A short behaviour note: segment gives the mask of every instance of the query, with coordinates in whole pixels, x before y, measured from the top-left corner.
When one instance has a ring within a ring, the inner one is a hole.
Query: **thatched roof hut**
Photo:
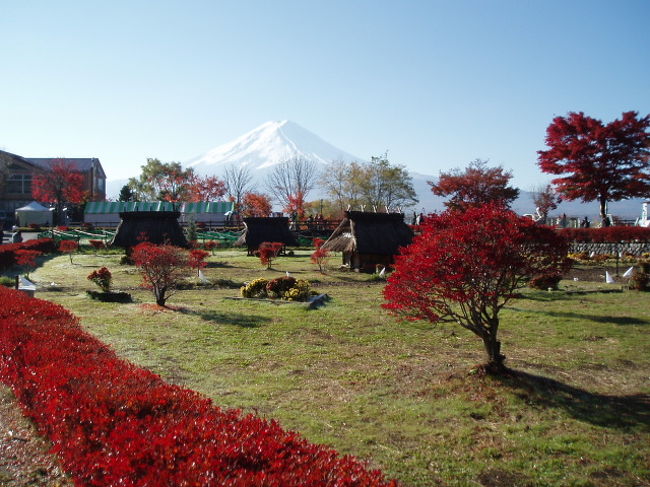
[[[355,269],[370,271],[375,271],[377,265],[389,266],[394,262],[394,257],[398,252],[399,247],[410,245],[414,234],[411,229],[404,221],[404,215],[400,213],[383,213],[347,211],[345,217],[322,247],[325,250],[343,252],[343,264]]]
[[[289,246],[297,246],[298,244],[294,236],[289,229],[289,219],[286,217],[248,217],[243,220],[245,228],[242,234],[235,243],[236,246],[246,246],[249,254],[258,249],[261,242],[281,242]]]
[[[176,211],[134,211],[130,212],[120,212],[119,214],[121,221],[118,227],[115,236],[109,245],[127,248],[132,247],[140,243],[143,239],[156,244],[168,243],[177,246],[186,248],[189,246],[178,220],[180,216],[180,212]]]

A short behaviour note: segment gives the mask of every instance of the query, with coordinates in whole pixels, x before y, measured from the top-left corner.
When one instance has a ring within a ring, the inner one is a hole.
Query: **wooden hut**
[[[382,213],[351,211],[347,211],[343,220],[324,244],[322,248],[331,251],[343,252],[343,264],[353,269],[375,272],[377,265],[387,266],[394,263],[394,257],[398,252],[399,247],[410,245],[414,234],[411,229],[404,221],[404,215],[400,213]]]
[[[189,246],[178,220],[180,216],[180,212],[176,211],[134,211],[130,212],[120,212],[119,214],[121,221],[118,227],[115,236],[109,245],[127,248],[135,246],[144,240],[157,244],[162,244],[166,243],[177,246],[186,248]]]
[[[289,219],[286,217],[249,217],[243,219],[245,228],[242,234],[236,242],[235,246],[246,246],[250,255],[259,248],[259,245],[264,242],[281,242],[289,246],[297,246],[298,244],[294,236],[289,229]]]

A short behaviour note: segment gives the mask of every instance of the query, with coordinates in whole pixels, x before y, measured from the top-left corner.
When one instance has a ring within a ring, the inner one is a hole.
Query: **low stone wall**
[[[602,255],[606,254],[615,255],[618,251],[622,254],[630,254],[636,256],[640,256],[645,253],[650,253],[650,242],[637,242],[615,243],[577,243],[575,242],[570,244],[569,253],[578,253],[585,252],[591,254],[592,252],[596,255]]]

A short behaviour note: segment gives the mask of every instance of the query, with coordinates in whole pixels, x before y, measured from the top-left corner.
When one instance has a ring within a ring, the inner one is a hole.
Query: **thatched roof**
[[[243,219],[245,228],[242,234],[234,245],[241,246],[245,246],[249,249],[257,249],[262,242],[282,242],[286,245],[293,246],[297,246],[298,244],[294,236],[289,229],[289,219],[286,217],[251,217]]]
[[[123,212],[119,213],[121,221],[117,229],[115,236],[109,245],[128,248],[137,245],[142,241],[142,237],[145,236],[147,241],[157,244],[169,243],[169,244],[181,247],[188,247],[188,243],[179,223],[178,219],[181,213],[177,211],[135,211],[131,212]]]
[[[323,245],[323,249],[342,252],[356,252],[360,254],[393,255],[397,254],[399,246],[407,246],[412,242],[413,232],[404,222],[404,215],[400,213],[383,213],[348,211],[338,227],[334,231],[330,237]]]

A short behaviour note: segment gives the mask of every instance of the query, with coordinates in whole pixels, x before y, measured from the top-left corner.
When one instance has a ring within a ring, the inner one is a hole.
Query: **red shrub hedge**
[[[31,240],[20,243],[0,245],[0,270],[8,269],[17,263],[16,258],[16,250],[32,250],[39,251],[43,253],[50,253],[56,251],[56,246],[54,240],[49,238],[42,238],[44,239]]]
[[[627,226],[610,226],[612,227],[592,228],[572,228],[560,229],[557,231],[571,242],[594,242],[598,243],[631,242],[637,241],[642,242],[646,242],[650,241],[650,228]]]
[[[79,486],[177,486],[181,487],[208,486],[395,486],[396,482],[385,482],[380,472],[365,469],[362,463],[349,456],[341,457],[332,449],[309,443],[295,433],[282,430],[277,423],[213,406],[210,400],[190,390],[168,384],[151,372],[119,359],[111,349],[81,329],[77,318],[57,304],[26,297],[23,293],[0,287],[0,379],[13,388],[25,412],[50,439],[66,470],[70,472]]]

